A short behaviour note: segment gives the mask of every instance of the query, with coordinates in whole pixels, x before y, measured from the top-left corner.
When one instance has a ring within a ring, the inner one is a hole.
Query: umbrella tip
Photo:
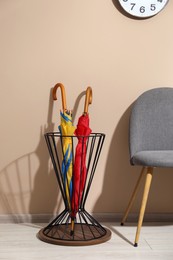
[[[73,236],[74,234],[74,218],[72,218],[71,221],[71,230],[70,235]]]
[[[74,230],[71,230],[70,235],[71,236],[75,235],[74,234]]]

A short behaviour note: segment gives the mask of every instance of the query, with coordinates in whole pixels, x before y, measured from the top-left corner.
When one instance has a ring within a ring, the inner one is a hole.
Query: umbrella
[[[63,150],[62,171],[65,188],[65,192],[69,208],[70,210],[71,208],[72,188],[72,173],[73,169],[72,164],[72,141],[70,136],[73,136],[75,129],[75,128],[72,123],[72,114],[70,110],[67,110],[66,105],[66,100],[65,89],[63,85],[64,84],[58,83],[54,86],[53,91],[53,99],[57,101],[56,92],[57,88],[59,87],[61,88],[62,100],[62,105],[63,111],[60,112],[61,118],[61,122],[58,128],[59,128],[60,132],[62,136],[62,152]]]
[[[78,143],[76,147],[76,148],[73,173],[73,187],[72,204],[71,202],[72,210],[71,214],[72,220],[72,229],[71,233],[73,233],[74,225],[74,223],[73,223],[80,205],[86,180],[87,175],[86,160],[86,151],[87,147],[86,143],[88,138],[86,137],[90,135],[90,134],[92,130],[89,127],[88,105],[92,103],[92,91],[91,87],[88,87],[86,91],[86,95],[85,102],[84,111],[83,115],[79,117],[77,127],[75,131],[75,134],[78,138]]]

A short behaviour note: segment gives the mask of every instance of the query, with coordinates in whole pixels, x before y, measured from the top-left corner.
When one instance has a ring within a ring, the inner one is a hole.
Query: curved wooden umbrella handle
[[[91,87],[87,87],[85,101],[84,110],[84,114],[88,114],[88,108],[89,104],[93,103],[92,102],[92,88]]]
[[[67,110],[66,103],[66,99],[65,88],[63,84],[61,83],[57,83],[54,87],[52,92],[53,100],[57,100],[56,92],[59,87],[61,88],[61,93],[62,101],[62,105],[63,111]]]

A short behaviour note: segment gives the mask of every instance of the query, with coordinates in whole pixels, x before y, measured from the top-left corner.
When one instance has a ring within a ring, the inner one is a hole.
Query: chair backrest
[[[135,153],[141,151],[147,150],[151,151],[160,150],[173,150],[173,88],[163,87],[165,88],[157,88],[149,90],[145,92],[140,96],[136,100],[132,108],[130,119],[129,134],[130,155],[131,159]]]

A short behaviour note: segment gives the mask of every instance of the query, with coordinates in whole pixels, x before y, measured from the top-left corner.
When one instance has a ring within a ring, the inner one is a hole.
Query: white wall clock
[[[133,16],[141,18],[145,18],[153,16],[160,12],[166,5],[167,4],[169,0],[118,0],[122,8],[129,14]]]

